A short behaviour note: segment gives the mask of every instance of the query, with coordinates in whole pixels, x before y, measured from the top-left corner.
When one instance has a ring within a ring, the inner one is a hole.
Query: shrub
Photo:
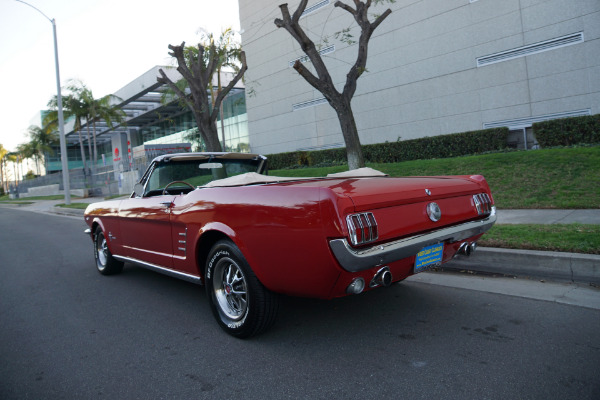
[[[382,163],[389,163],[419,159],[446,158],[502,150],[507,147],[508,128],[495,128],[491,129],[438,136],[410,140],[367,145],[362,145],[365,162]],[[300,151],[267,155],[269,169],[287,169],[308,166],[324,166],[346,164],[346,152],[345,148],[336,148],[317,151]]]
[[[596,144],[600,143],[600,114],[595,115],[560,119],[540,122],[533,124],[533,132],[538,142],[542,148],[561,146],[570,146],[578,144]]]

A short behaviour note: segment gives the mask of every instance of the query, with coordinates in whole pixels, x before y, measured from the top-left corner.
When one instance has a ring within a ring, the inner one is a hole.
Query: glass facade
[[[191,112],[187,111],[182,114],[168,120],[164,120],[152,125],[140,129],[144,144],[166,144],[188,142],[192,143],[193,151],[201,151],[205,150],[204,144],[199,134],[195,121]],[[225,151],[237,152],[249,152],[250,150],[245,98],[244,90],[227,96],[223,102],[224,127],[225,145]],[[223,142],[223,132],[221,124],[221,115],[216,123],[220,141]]]
[[[159,118],[139,128],[129,125],[129,132],[137,137],[131,139],[132,145],[141,144],[166,144],[192,142],[192,151],[202,151],[206,149],[200,137],[193,115],[189,110],[185,109],[177,114],[164,118]],[[235,93],[230,93],[223,102],[222,110],[224,117],[224,134],[222,129],[220,115],[216,123],[220,141],[223,142],[223,134],[225,143],[224,150],[234,152],[250,152],[248,125],[246,110],[245,92],[241,90]],[[112,145],[109,141],[97,144],[98,157],[97,166],[112,165],[113,161],[113,152]],[[83,168],[80,146],[71,144],[68,148],[69,169]],[[60,149],[57,145],[52,154],[47,156],[47,172],[50,173],[62,170],[60,155]],[[91,158],[89,152],[87,132],[82,132],[86,161],[89,168]]]

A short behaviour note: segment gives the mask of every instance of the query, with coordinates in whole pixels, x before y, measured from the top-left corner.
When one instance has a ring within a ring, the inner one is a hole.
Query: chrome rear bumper
[[[356,249],[351,247],[346,239],[335,239],[328,242],[341,267],[350,272],[357,272],[386,264],[416,255],[423,247],[442,242],[457,242],[488,231],[497,220],[496,208],[492,207],[491,214],[483,220],[473,221],[402,239],[366,248]]]

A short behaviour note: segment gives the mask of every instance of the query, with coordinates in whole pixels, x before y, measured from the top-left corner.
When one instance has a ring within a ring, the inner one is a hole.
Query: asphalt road
[[[95,272],[91,241],[82,232],[85,226],[82,220],[0,207],[0,399],[190,399],[213,398],[238,399],[352,399],[356,398],[453,399],[600,399],[600,313],[598,309],[470,289],[476,278],[460,277],[466,288],[450,287],[424,282],[416,277],[401,284],[352,297],[330,301],[285,298],[278,322],[269,332],[249,340],[237,340],[221,332],[211,314],[202,288],[129,265],[120,276],[105,277]],[[543,283],[516,282],[543,290]]]

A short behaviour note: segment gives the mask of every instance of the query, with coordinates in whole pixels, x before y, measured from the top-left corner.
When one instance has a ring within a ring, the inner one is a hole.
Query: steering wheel
[[[197,189],[192,185],[184,181],[173,181],[171,182],[165,186],[162,192],[162,195],[166,195],[167,193],[167,189],[171,186],[175,184],[183,184],[188,186],[193,190]]]

